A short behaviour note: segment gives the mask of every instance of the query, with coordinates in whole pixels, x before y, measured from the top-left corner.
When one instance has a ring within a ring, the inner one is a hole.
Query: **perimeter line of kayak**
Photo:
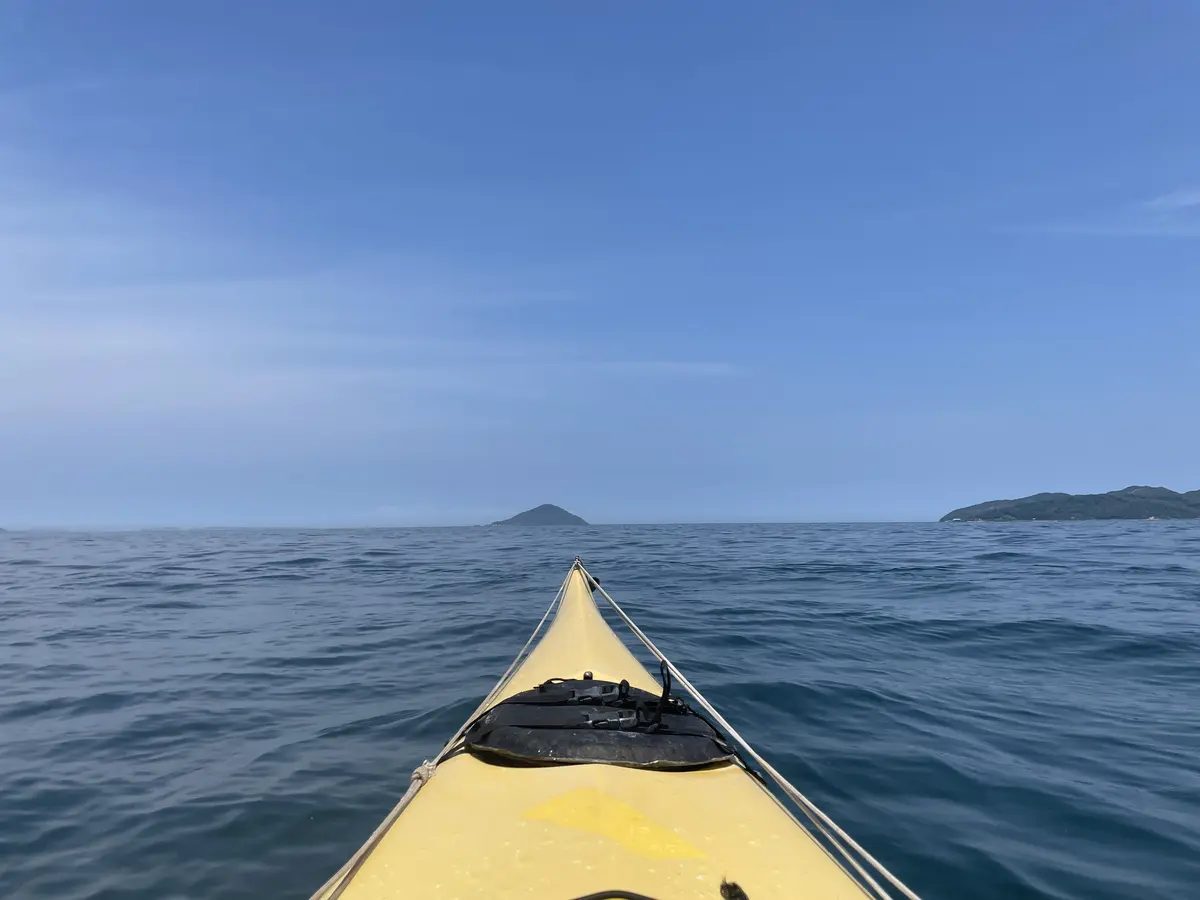
[[[574,566],[568,572],[556,594],[524,646],[508,668],[485,698],[443,747],[432,761],[426,760],[413,771],[408,789],[368,839],[346,863],[312,895],[311,900],[323,897],[327,900],[337,900],[352,881],[353,877],[379,841],[421,788],[435,772],[437,766],[455,746],[468,727],[493,704],[494,699],[506,686],[565,594]],[[326,896],[325,892],[337,884],[336,890]]]
[[[850,836],[761,756],[658,648],[614,599],[587,570],[578,558],[575,563],[587,580],[589,585],[594,587],[648,650],[669,669],[673,676],[740,747],[810,819],[830,842],[883,899],[890,896],[859,864],[854,858],[828,831],[826,825],[859,854],[861,858],[898,891],[911,900],[921,900],[918,896]]]

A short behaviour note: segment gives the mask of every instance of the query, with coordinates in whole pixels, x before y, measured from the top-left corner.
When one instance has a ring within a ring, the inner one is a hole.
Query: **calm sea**
[[[1200,896],[1200,526],[1193,523],[1100,523],[606,527],[567,529],[236,530],[0,534],[0,895],[23,897],[306,897],[357,847],[406,787],[412,766],[441,746],[519,649],[577,553],[658,642],[759,749],[884,862],[927,897],[1179,898]]]

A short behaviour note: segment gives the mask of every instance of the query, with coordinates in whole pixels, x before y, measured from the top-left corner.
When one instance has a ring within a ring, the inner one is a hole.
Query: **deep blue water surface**
[[[852,834],[926,897],[1200,897],[1200,526],[1191,522],[972,525],[619,526],[571,529],[239,530],[0,534],[0,897],[305,897],[350,855],[405,789],[412,766],[441,746],[520,648],[576,553],[737,726]]]

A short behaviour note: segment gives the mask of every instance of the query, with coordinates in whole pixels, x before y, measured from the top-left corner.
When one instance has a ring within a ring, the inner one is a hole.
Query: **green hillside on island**
[[[1058,520],[1145,519],[1179,519],[1200,518],[1200,490],[1181,493],[1163,487],[1131,486],[1124,489],[1098,494],[1041,493],[1019,499],[990,501],[954,510],[942,517],[939,521],[1013,521]]]
[[[520,513],[511,518],[491,523],[498,526],[513,525],[523,526],[532,525],[544,526],[563,525],[588,525],[586,521],[558,506],[551,504],[543,504],[537,507]]]

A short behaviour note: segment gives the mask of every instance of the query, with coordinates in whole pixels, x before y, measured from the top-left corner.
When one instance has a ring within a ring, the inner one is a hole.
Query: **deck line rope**
[[[921,900],[917,895],[859,844],[757,752],[670,660],[666,657],[606,590],[577,559],[575,564],[590,584],[595,588],[642,643],[659,661],[667,666],[676,680],[694,697],[697,702],[771,779],[817,826],[881,897],[891,897],[854,859],[838,842],[830,837],[830,831],[837,835],[883,878],[909,900]]]
[[[446,743],[432,761],[426,759],[413,771],[408,789],[392,809],[353,856],[313,894],[310,900],[337,900],[348,887],[354,876],[386,832],[410,803],[418,792],[434,775],[437,767],[454,747],[471,723],[490,706],[508,683],[554,611],[561,602],[574,570],[574,565],[564,579],[558,591],[523,647],[511,664],[477,708]]]

